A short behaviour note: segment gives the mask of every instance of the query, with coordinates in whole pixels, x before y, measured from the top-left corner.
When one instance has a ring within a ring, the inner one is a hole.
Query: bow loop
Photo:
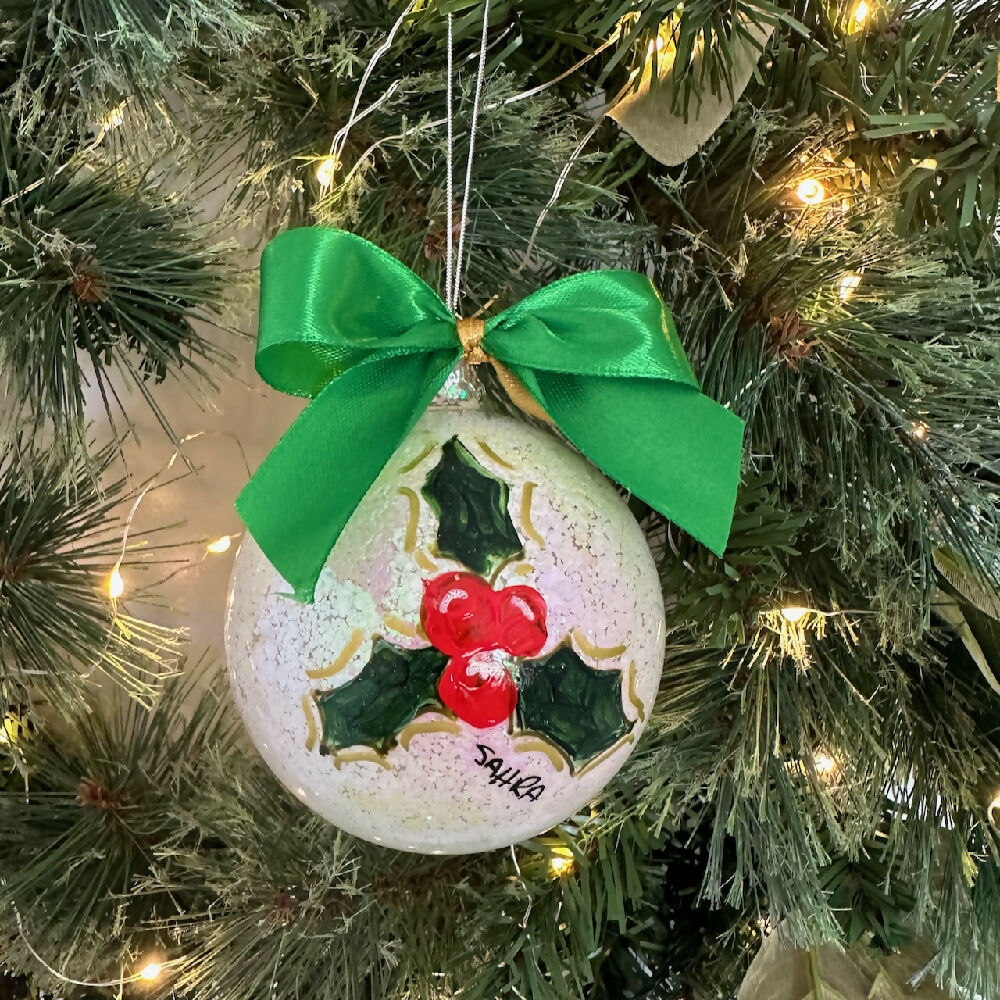
[[[701,393],[679,342],[670,314],[647,278],[628,271],[585,272],[551,284],[483,324],[455,319],[433,290],[395,258],[361,238],[338,230],[307,228],[288,231],[270,242],[263,255],[257,370],[275,389],[314,398],[266,459],[237,500],[237,509],[256,540],[300,600],[311,600],[324,563],[352,512],[464,353],[495,362],[499,372],[509,369],[567,438],[605,472],[721,555],[727,540],[738,485],[743,424],[737,417]]]
[[[484,345],[489,353],[505,363],[556,372],[592,376],[661,379],[699,387],[679,340],[670,314],[647,277],[627,270],[578,273],[542,288],[489,321]]]
[[[285,394],[314,397],[334,379],[375,354],[385,357],[449,349],[454,346],[454,319],[436,293],[401,262],[369,242],[348,232],[305,226],[282,233],[269,243],[262,254],[257,371],[265,381]]]

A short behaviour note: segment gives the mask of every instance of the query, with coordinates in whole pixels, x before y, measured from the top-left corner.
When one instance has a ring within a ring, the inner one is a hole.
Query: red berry
[[[493,608],[494,594],[487,581],[471,573],[450,572],[424,582],[424,595],[421,610],[421,621],[426,635],[431,644],[444,653],[451,655],[498,647],[500,636]]]
[[[508,719],[516,706],[518,694],[515,682],[508,671],[504,670],[498,675],[483,674],[477,659],[489,659],[479,654],[453,657],[439,680],[438,692],[442,702],[461,720],[476,728],[487,728],[498,724]]]

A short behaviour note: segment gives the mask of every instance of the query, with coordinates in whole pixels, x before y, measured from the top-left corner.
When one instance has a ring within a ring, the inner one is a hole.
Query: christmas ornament
[[[681,81],[674,73],[676,53],[669,22],[657,38],[642,69],[638,86],[608,110],[607,114],[632,136],[643,149],[662,164],[678,165],[696,153],[718,129],[731,113],[754,73],[762,51],[773,33],[773,26],[758,25],[746,15],[738,15],[741,23],[733,29],[730,42],[732,57],[728,78],[713,82],[706,66],[704,48],[691,56],[692,64]],[[708,85],[694,91],[688,100],[678,91],[692,81],[707,81],[721,91],[716,95]],[[657,78],[653,81],[654,64]]]
[[[884,955],[859,944],[846,952],[833,944],[810,949],[797,949],[782,943],[779,933],[771,933],[752,963],[738,993],[738,1000],[899,1000],[910,997],[922,1000],[947,1000],[949,994],[939,989],[925,971],[933,956],[927,947],[913,945],[898,954]]]
[[[363,499],[322,570],[311,605],[288,599],[286,584],[251,538],[243,542],[235,563],[227,629],[227,650],[235,698],[249,731],[272,770],[304,802],[349,832],[388,846],[431,853],[457,853],[495,848],[539,834],[586,805],[621,766],[642,730],[656,694],[664,651],[664,624],[659,579],[641,531],[617,494],[589,464],[545,432],[479,410],[428,410]]]
[[[657,686],[663,649],[663,621],[658,579],[640,531],[613,489],[586,461],[545,432],[476,410],[423,412],[459,362],[492,364],[514,400],[553,423],[594,463],[719,552],[726,543],[738,482],[742,422],[700,393],[663,304],[646,278],[629,272],[584,273],[553,284],[488,321],[454,318],[433,291],[403,265],[364,240],[336,230],[299,229],[272,240],[263,258],[258,371],[275,387],[314,398],[248,484],[236,506],[251,531],[235,561],[226,647],[236,700],[260,752],[282,780],[309,805],[350,832],[401,849],[451,854],[500,847],[539,833],[585,805],[617,771],[645,723]]]

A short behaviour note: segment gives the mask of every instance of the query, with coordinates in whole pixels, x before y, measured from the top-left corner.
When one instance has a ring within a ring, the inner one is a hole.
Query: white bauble
[[[432,408],[422,417],[354,512],[321,573],[311,606],[287,598],[290,588],[248,535],[236,556],[229,599],[225,644],[234,696],[251,738],[274,773],[302,801],[345,831],[387,847],[436,854],[456,854],[500,848],[539,834],[580,810],[619,770],[643,729],[657,691],[664,652],[664,615],[658,575],[641,530],[616,492],[593,467],[547,432],[473,408]]]

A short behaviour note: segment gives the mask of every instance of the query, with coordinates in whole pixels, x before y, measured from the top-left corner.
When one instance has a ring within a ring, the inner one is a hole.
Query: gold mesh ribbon
[[[551,418],[538,403],[523,384],[509,369],[496,359],[490,356],[481,346],[485,333],[485,321],[476,317],[456,318],[457,333],[463,349],[463,359],[472,366],[488,363],[492,366],[498,378],[511,401],[526,414],[550,425],[554,425]]]

